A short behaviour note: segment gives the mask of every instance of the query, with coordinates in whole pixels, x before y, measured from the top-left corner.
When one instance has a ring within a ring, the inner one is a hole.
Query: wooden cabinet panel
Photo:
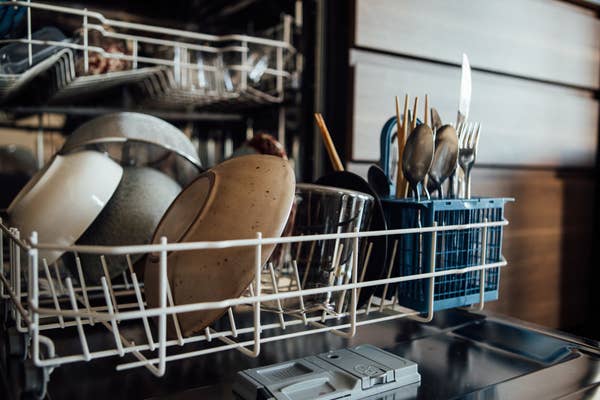
[[[564,2],[544,0],[460,0],[450,1],[428,0],[356,0],[355,15],[355,45],[401,54],[459,64],[463,52],[467,53],[474,67],[494,71],[591,88],[600,88],[600,21],[592,11]]]
[[[473,89],[470,119],[483,123],[478,158],[479,164],[496,165],[563,166],[594,166],[596,156],[599,107],[591,92],[493,74],[474,71],[472,77]],[[387,119],[394,114],[394,96],[407,92],[413,96],[417,95],[422,98],[426,92],[430,95],[430,104],[437,108],[445,122],[453,122],[456,117],[460,80],[460,68],[357,50],[352,50],[350,62],[354,67],[353,81],[354,91],[352,121],[352,160],[379,160],[379,137],[381,128]]]
[[[587,321],[586,314],[592,312],[591,297],[592,285],[589,281],[593,266],[593,236],[595,208],[595,180],[593,176],[573,173],[563,174],[552,171],[523,171],[507,169],[476,169],[473,178],[473,193],[494,196],[511,196],[516,199],[515,203],[506,206],[506,217],[510,223],[505,232],[503,252],[508,261],[508,266],[502,271],[499,301],[487,305],[492,310],[543,325],[569,330],[579,329]]]

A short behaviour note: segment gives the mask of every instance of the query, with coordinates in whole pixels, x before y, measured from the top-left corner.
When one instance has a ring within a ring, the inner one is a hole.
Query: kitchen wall
[[[473,182],[475,194],[514,197],[515,203],[507,205],[506,217],[511,221],[505,235],[504,254],[510,265],[502,271],[500,301],[489,305],[488,309],[540,324],[593,336],[591,318],[585,318],[592,310],[594,268],[597,264],[594,252],[597,178],[595,170],[598,149],[600,69],[600,21],[595,11],[569,3],[553,0],[458,0],[450,2],[441,0],[355,0],[349,12],[351,32],[348,60],[350,68],[351,115],[345,152],[349,168],[363,174],[371,163],[379,160],[379,133],[384,122],[394,114],[394,96],[430,94],[430,103],[437,108],[445,122],[454,121],[458,104],[461,54],[468,54],[473,70],[471,120],[481,122],[483,127]]]

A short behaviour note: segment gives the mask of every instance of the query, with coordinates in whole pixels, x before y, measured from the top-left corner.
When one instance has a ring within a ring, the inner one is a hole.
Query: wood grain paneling
[[[586,313],[592,312],[591,297],[592,284],[589,280],[593,265],[593,217],[596,204],[594,199],[595,177],[573,173],[565,175],[549,170],[528,170],[474,168],[473,173],[473,190],[475,195],[515,198],[515,202],[506,204],[505,215],[510,224],[505,229],[503,244],[503,253],[509,264],[502,270],[499,301],[486,304],[487,309],[550,327],[580,331],[588,319]],[[348,163],[349,170],[365,177],[369,164]]]
[[[475,168],[473,177],[474,193],[492,196],[511,196],[516,199],[515,203],[506,206],[506,218],[511,222],[505,231],[503,252],[508,261],[508,266],[502,271],[499,301],[487,305],[492,310],[546,326],[570,330],[579,328],[581,324],[586,322],[586,313],[591,312],[590,293],[592,286],[589,281],[590,273],[593,266],[593,242],[594,216],[596,204],[594,198],[595,180],[594,176],[571,173],[563,175],[553,171],[530,171],[483,169]]]
[[[596,156],[599,107],[591,92],[476,71],[472,74],[473,90],[470,119],[482,122],[483,128],[480,143],[478,159],[479,164],[546,166],[594,166]],[[352,118],[352,160],[379,160],[379,134],[384,123],[394,112],[394,96],[406,93],[422,96],[427,92],[430,96],[430,103],[439,110],[445,122],[453,122],[456,117],[460,79],[460,68],[357,50],[351,50],[350,64],[354,66],[354,98]]]
[[[600,88],[600,22],[592,11],[559,1],[539,0],[458,0],[450,1],[428,0],[356,0],[355,45],[402,54],[459,64],[463,52],[467,53],[474,67],[522,76],[592,88]]]

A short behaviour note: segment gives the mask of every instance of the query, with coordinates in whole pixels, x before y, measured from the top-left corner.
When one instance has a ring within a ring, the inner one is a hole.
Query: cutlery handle
[[[465,173],[465,189],[466,193],[465,198],[467,199],[471,199],[471,172],[472,164],[468,166],[467,167]]]
[[[447,198],[451,199],[456,198],[456,192],[455,188],[456,182],[456,171],[450,175],[448,179],[448,183]]]
[[[397,117],[393,116],[387,120],[382,129],[380,136],[380,165],[386,176],[387,176],[390,183],[390,194],[397,193],[396,188],[396,180],[392,175],[391,160],[392,162],[391,151],[393,135],[397,125]],[[398,193],[405,194],[401,197],[405,197],[408,190],[408,182],[403,175],[402,183],[403,187]],[[401,171],[402,160],[398,160],[398,165]],[[410,111],[406,120],[410,123]],[[418,125],[422,124],[421,120],[417,118],[417,123]]]
[[[395,116],[388,119],[382,129],[380,136],[380,161],[381,167],[390,183],[390,194],[396,193],[396,181],[392,175],[391,160],[392,162],[391,151],[391,145],[393,137],[394,129],[397,125],[397,119]],[[401,166],[401,160],[397,163]]]

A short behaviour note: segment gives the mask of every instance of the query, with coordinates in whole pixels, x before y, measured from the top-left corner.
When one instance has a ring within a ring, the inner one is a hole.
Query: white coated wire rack
[[[252,357],[259,356],[262,344],[325,332],[345,337],[354,337],[359,326],[403,318],[412,318],[424,322],[432,321],[435,281],[451,274],[477,274],[480,284],[479,309],[484,308],[486,272],[497,271],[508,263],[502,257],[498,263],[486,260],[487,231],[501,228],[509,223],[503,219],[499,221],[467,224],[366,232],[358,232],[273,238],[262,238],[260,234],[254,239],[187,243],[169,243],[163,237],[160,244],[111,247],[103,246],[77,246],[63,247],[38,243],[34,232],[28,240],[21,239],[19,231],[0,222],[0,296],[8,305],[8,316],[15,321],[18,331],[31,337],[28,353],[36,365],[51,370],[65,363],[83,362],[106,357],[118,357],[117,370],[145,367],[158,377],[163,375],[168,362],[234,349]],[[366,264],[359,266],[359,242],[386,235],[397,238],[401,235],[429,235],[433,241],[431,251],[435,252],[437,234],[466,231],[479,234],[483,249],[476,264],[462,269],[441,270],[435,269],[436,257],[432,257],[428,272],[407,276],[398,276],[391,261],[382,279],[364,280]],[[198,251],[239,247],[255,252],[254,277],[247,291],[241,297],[189,304],[174,304],[168,277],[170,252]],[[343,241],[354,250],[346,267],[346,278],[329,286],[307,288],[293,259],[289,275],[282,273],[272,263],[261,264],[261,253],[265,245],[299,245],[324,240]],[[388,300],[385,293],[390,285],[417,280],[429,281],[430,301],[428,310],[419,312],[398,305],[394,295]],[[131,261],[135,255],[152,253],[159,256],[158,307],[149,307],[145,300],[144,285]],[[200,333],[185,337],[179,327],[178,318],[182,313],[223,308],[224,316]],[[40,250],[63,250],[75,256],[77,271],[70,276],[64,274],[59,263],[49,265],[38,256]],[[79,255],[93,255],[100,258],[105,272],[98,285],[86,284],[83,272],[87,266],[81,264]],[[112,280],[105,269],[107,256],[125,257],[128,267],[121,277]],[[53,335],[69,333],[78,345],[69,353],[63,354],[55,350]],[[344,306],[312,310],[304,303],[319,295],[326,295]],[[380,298],[373,293],[365,304],[358,305],[361,291],[379,287],[384,293]],[[103,330],[106,338],[99,347],[90,341],[91,331]],[[167,324],[176,328],[168,334]]]
[[[291,43],[292,16],[284,16],[281,25],[268,31],[275,39],[233,34],[219,36],[110,19],[98,12],[27,1],[0,1],[0,6],[25,7],[27,18],[27,37],[0,40],[0,44],[17,43],[27,45],[29,69],[21,74],[0,75],[0,100],[7,98],[19,91],[33,77],[51,68],[55,78],[50,103],[65,103],[83,96],[88,96],[118,85],[131,84],[137,87],[146,104],[176,107],[191,107],[233,101],[245,104],[282,102],[285,80],[291,77],[295,64],[295,50]],[[36,12],[48,12],[82,19],[77,39],[63,41],[37,40],[32,37],[32,15]],[[52,57],[34,66],[33,54],[35,45],[55,46],[68,52],[58,57]],[[116,70],[96,70],[93,61],[105,65],[112,62]]]

